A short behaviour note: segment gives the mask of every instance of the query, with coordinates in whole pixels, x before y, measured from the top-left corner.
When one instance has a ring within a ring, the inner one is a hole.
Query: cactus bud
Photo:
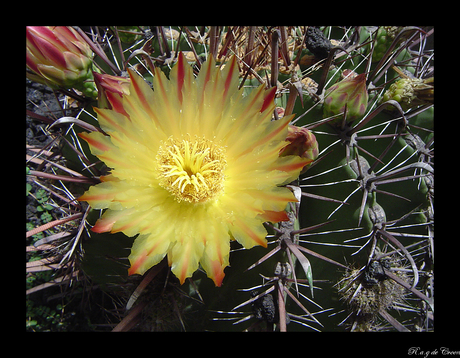
[[[280,156],[296,155],[301,157],[310,159],[311,161],[307,165],[303,167],[301,173],[303,173],[310,167],[312,162],[318,157],[319,151],[318,143],[314,134],[309,130],[305,128],[292,125],[288,125],[288,133],[286,141],[291,142],[280,151]]]
[[[98,104],[100,108],[104,108],[117,110],[118,107],[122,108],[121,102],[119,100],[121,96],[129,94],[129,88],[131,82],[129,78],[109,75],[107,74],[101,74],[94,72],[93,74],[96,85],[98,89]]]
[[[330,87],[326,92],[323,109],[323,113],[325,117],[337,115],[347,110],[347,118],[348,122],[353,121],[363,116],[367,108],[368,100],[368,95],[366,85],[366,78],[365,74],[361,74],[353,78],[348,77]],[[339,118],[332,122],[333,126],[341,123],[341,119]]]
[[[434,94],[434,87],[422,80],[417,78],[403,78],[390,85],[392,86],[383,94],[382,101],[383,102],[390,100],[394,100],[399,103],[404,111],[421,104],[432,103]]]
[[[372,62],[376,62],[381,60],[387,50],[390,46],[397,34],[401,31],[402,27],[392,26],[383,26],[378,29],[376,36],[376,40],[373,54],[372,58]]]
[[[75,30],[70,27],[62,26],[42,27],[44,26],[31,26],[26,28],[26,65],[32,72],[27,75],[31,80],[45,84],[55,89],[62,88],[67,89],[74,88],[81,91],[87,95],[95,97],[97,92],[93,82],[92,71],[92,52],[90,47],[80,35]]]

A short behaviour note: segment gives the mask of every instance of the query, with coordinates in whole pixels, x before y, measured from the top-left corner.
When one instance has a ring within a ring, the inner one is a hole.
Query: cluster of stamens
[[[203,138],[187,139],[176,139],[171,137],[162,143],[158,151],[156,158],[158,165],[158,175],[161,186],[173,194],[178,202],[187,201],[192,203],[205,202],[216,197],[223,191],[225,178],[224,171],[226,166],[225,151],[223,147]]]

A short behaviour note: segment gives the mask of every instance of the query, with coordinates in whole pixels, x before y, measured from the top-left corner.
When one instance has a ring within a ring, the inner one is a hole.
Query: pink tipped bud
[[[280,151],[280,156],[296,155],[301,157],[310,159],[310,163],[303,167],[302,173],[306,171],[310,167],[312,162],[318,157],[319,151],[318,143],[314,134],[309,130],[305,128],[292,125],[288,125],[288,133],[286,141],[291,142]]]
[[[37,26],[30,26],[26,28],[26,65],[33,72],[29,76],[32,80],[46,84],[53,88],[76,88],[83,91],[89,86],[83,82],[92,80],[91,66],[92,68],[92,53],[91,49],[84,39],[71,27],[61,26],[51,26],[47,27]]]
[[[366,78],[365,74],[361,74],[353,78],[348,77],[330,87],[326,92],[326,95],[324,100],[323,113],[325,117],[337,115],[346,111],[347,121],[350,122],[355,120],[363,116],[367,108],[368,100],[368,94],[366,86]],[[336,124],[341,123],[341,118],[337,118],[332,124]]]
[[[99,108],[113,109],[120,112],[121,110],[122,106],[121,101],[121,96],[129,94],[129,88],[131,82],[129,78],[109,75],[107,74],[101,74],[94,72],[94,78],[98,91],[98,102]]]

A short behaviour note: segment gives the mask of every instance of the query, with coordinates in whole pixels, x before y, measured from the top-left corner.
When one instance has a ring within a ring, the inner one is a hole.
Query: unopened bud
[[[314,134],[309,130],[305,128],[292,125],[288,125],[288,133],[286,141],[291,142],[280,151],[280,156],[296,155],[301,157],[310,159],[310,163],[303,167],[301,173],[305,172],[311,165],[311,164],[317,157],[319,153],[318,143]]]
[[[31,26],[26,28],[26,65],[33,72],[27,74],[31,80],[45,84],[55,89],[62,88],[67,89],[74,88],[81,91],[87,95],[95,97],[97,92],[93,82],[92,71],[92,50],[86,42],[73,28],[64,26],[51,26],[47,27],[39,26]]]
[[[366,86],[366,74],[361,74],[353,78],[348,77],[330,87],[326,92],[323,109],[323,113],[325,117],[329,117],[343,113],[346,111],[346,117],[348,122],[353,121],[363,116],[367,108],[368,100],[368,94]],[[341,123],[341,118],[338,118],[331,123],[334,125]]]

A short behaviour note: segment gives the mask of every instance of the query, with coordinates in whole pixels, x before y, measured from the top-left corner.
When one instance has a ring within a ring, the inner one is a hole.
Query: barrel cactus
[[[93,62],[97,102],[89,96],[80,99],[81,107],[65,109],[74,113],[50,122],[59,137],[66,167],[82,176],[71,175],[73,197],[79,200],[78,237],[62,253],[62,263],[73,263],[84,280],[95,283],[119,304],[111,321],[113,330],[313,331],[433,331],[434,243],[434,131],[433,126],[434,50],[430,44],[433,27],[315,27],[304,26],[112,27],[73,28],[96,52]],[[29,175],[53,180],[53,175],[35,170]]]

